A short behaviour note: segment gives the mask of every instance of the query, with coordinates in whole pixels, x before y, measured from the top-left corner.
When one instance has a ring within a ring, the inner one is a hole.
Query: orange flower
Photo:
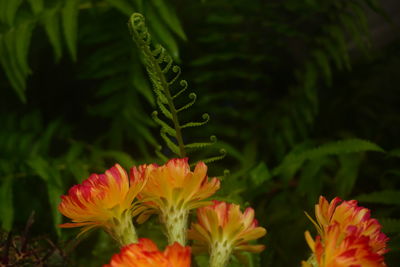
[[[131,176],[135,179],[147,179],[147,184],[140,193],[138,197],[142,200],[144,204],[135,210],[134,215],[141,214],[138,218],[138,222],[143,223],[151,214],[158,213],[165,226],[170,245],[176,241],[185,246],[186,240],[186,234],[188,215],[190,210],[209,204],[211,202],[203,200],[213,195],[219,189],[220,181],[216,178],[208,179],[207,174],[207,166],[202,162],[198,162],[193,172],[190,169],[187,158],[183,159],[171,159],[166,164],[161,166],[154,165],[143,165],[136,168],[135,166],[131,171]]]
[[[369,243],[375,253],[382,255],[387,251],[386,246],[388,239],[385,234],[381,232],[381,226],[377,220],[370,217],[370,210],[363,207],[359,207],[356,200],[344,201],[337,197],[333,199],[330,204],[323,196],[320,196],[319,203],[315,207],[316,218],[318,223],[317,228],[322,238],[324,238],[325,228],[335,222],[339,224],[340,231],[345,232],[349,226],[357,226],[361,234],[369,237]]]
[[[343,201],[339,198],[335,198],[329,203],[325,198],[321,196],[318,203],[315,207],[316,218],[317,223],[307,215],[315,225],[319,234],[315,242],[307,230],[306,237],[307,242],[314,254],[307,262],[303,262],[303,266],[337,267],[342,266],[386,266],[382,255],[387,252],[386,245],[388,239],[385,234],[381,232],[381,226],[376,219],[370,218],[370,210],[358,206],[356,200],[347,201]]]
[[[375,252],[369,244],[370,240],[368,236],[362,235],[360,230],[355,226],[349,226],[345,236],[341,231],[341,227],[339,223],[335,222],[326,228],[325,237],[323,240],[318,235],[314,244],[310,235],[306,236],[309,242],[315,255],[313,260],[314,264],[303,262],[303,266],[334,267],[359,266],[368,267],[385,267],[383,256]]]
[[[200,208],[197,211],[197,217],[198,223],[192,223],[191,228],[188,232],[189,239],[195,240],[193,249],[197,251],[211,251],[210,260],[210,266],[225,266],[229,260],[230,254],[235,251],[240,251],[261,252],[265,247],[262,245],[252,245],[248,244],[249,241],[257,239],[265,235],[267,231],[262,227],[258,227],[257,220],[254,219],[254,210],[248,207],[243,214],[241,211],[239,205],[231,204],[225,202],[213,201],[213,205]]]
[[[143,187],[145,183],[145,179],[133,179],[129,182],[127,174],[120,165],[116,164],[115,166],[105,172],[105,174],[93,174],[81,184],[73,186],[69,191],[68,195],[62,196],[62,200],[58,208],[61,213],[72,220],[72,223],[66,223],[59,226],[65,228],[79,227],[84,226],[80,234],[96,227],[102,227],[114,238],[122,245],[138,241],[132,221],[131,209],[133,200]]]
[[[191,260],[190,247],[182,247],[179,243],[175,243],[167,247],[164,252],[160,252],[155,244],[150,239],[140,238],[138,244],[133,244],[123,247],[120,253],[113,256],[110,263],[102,267],[190,267]]]

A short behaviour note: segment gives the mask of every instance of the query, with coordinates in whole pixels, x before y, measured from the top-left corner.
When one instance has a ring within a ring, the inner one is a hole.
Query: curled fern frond
[[[204,121],[200,122],[190,122],[185,124],[181,126],[181,129],[191,127],[196,127],[201,126],[205,124],[209,121],[210,117],[209,114],[205,113],[202,116],[202,117]]]
[[[178,97],[180,95],[185,91],[186,91],[186,90],[188,86],[188,84],[186,80],[182,80],[181,79],[180,84],[182,87],[182,89],[172,97],[174,99]]]
[[[180,154],[180,148],[165,134],[167,133],[165,129],[163,128],[161,128],[160,133],[160,135],[165,142],[168,148],[174,153],[178,155]]]
[[[205,147],[210,146],[216,143],[217,141],[217,140],[216,136],[212,135],[214,136],[210,136],[210,142],[200,142],[188,144],[185,145],[185,148],[190,149],[200,149]]]
[[[196,102],[197,96],[195,93],[190,93],[188,96],[191,101],[182,107],[178,109],[177,108],[177,112],[180,112],[190,107]]]
[[[188,149],[192,150],[204,148],[208,147],[216,143],[217,139],[214,135],[210,137],[210,142],[201,142],[185,144],[182,135],[182,129],[190,127],[196,127],[204,125],[209,121],[210,117],[207,113],[202,115],[203,121],[197,122],[189,122],[181,125],[177,114],[189,108],[196,102],[197,96],[193,92],[188,95],[190,101],[177,109],[173,101],[188,89],[188,85],[187,81],[180,78],[182,71],[178,65],[175,65],[171,56],[160,44],[152,45],[151,37],[146,26],[144,17],[140,14],[134,12],[129,21],[129,26],[134,40],[141,53],[143,61],[153,86],[156,97],[156,102],[160,111],[167,120],[165,121],[159,117],[159,113],[155,110],[152,114],[154,121],[161,127],[160,134],[166,145],[172,152],[180,157],[185,157]],[[221,159],[226,156],[226,151],[220,150],[221,155],[204,160],[206,162],[212,162]],[[161,153],[162,147],[156,148],[156,154],[164,160],[167,158]]]
[[[160,119],[158,117],[158,113],[157,111],[153,111],[152,116],[153,120],[158,124],[159,124],[164,132],[169,134],[171,136],[176,136],[176,131],[170,126],[166,123]]]
[[[177,79],[179,79],[179,78],[181,74],[181,68],[179,66],[175,65],[174,65],[172,69],[172,72],[176,74],[175,75],[168,83],[170,85],[174,84]]]
[[[225,149],[220,149],[220,155],[218,156],[216,156],[201,160],[205,163],[209,163],[213,162],[218,161],[226,157],[227,153]],[[225,170],[224,173],[225,175]]]

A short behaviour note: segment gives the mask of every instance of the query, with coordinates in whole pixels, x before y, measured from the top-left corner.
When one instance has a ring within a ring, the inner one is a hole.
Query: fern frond
[[[204,159],[202,159],[203,162],[207,164],[208,163],[210,163],[221,160],[226,157],[227,153],[225,149],[220,149],[219,154],[220,152],[220,155]],[[229,171],[228,170],[224,170],[224,176],[225,174],[228,175],[229,173]],[[194,164],[191,164],[191,166],[194,166]]]
[[[161,130],[161,135],[172,151],[181,157],[185,157],[186,154],[182,137],[179,121],[177,115],[177,111],[173,102],[170,89],[171,81],[168,82],[162,70],[161,65],[163,63],[171,64],[172,59],[166,51],[160,45],[155,49],[151,49],[151,37],[145,25],[144,17],[141,14],[135,13],[131,16],[129,25],[134,40],[141,52],[142,52],[146,68],[157,96],[163,95],[167,99],[161,99],[162,103],[166,101],[171,114],[173,123],[176,133],[176,138],[178,145],[178,150],[175,149],[175,144],[165,135],[165,131]],[[176,74],[172,81],[176,80],[179,77],[180,69],[177,65],[171,68]]]
[[[190,97],[188,98],[192,100],[191,101],[182,107],[177,109],[177,112],[180,112],[192,106],[196,101],[197,96],[196,95],[195,93],[190,93],[188,97]]]
[[[160,135],[165,142],[168,148],[174,153],[178,155],[180,155],[180,150],[179,146],[178,146],[166,135],[166,131],[163,127],[160,131]]]
[[[152,117],[155,122],[160,125],[164,132],[169,134],[169,135],[173,137],[176,136],[176,130],[171,127],[166,123],[158,118],[158,113],[159,112],[155,111],[152,113]]]
[[[185,92],[188,86],[188,84],[186,80],[182,80],[181,79],[180,84],[182,87],[182,89],[172,97],[174,99],[181,95],[184,91]]]
[[[360,202],[373,203],[383,204],[400,205],[400,191],[390,190],[383,190],[385,191],[380,191],[367,194],[363,194],[355,197],[355,199],[359,200]]]
[[[156,98],[158,99],[156,101],[160,109],[164,116],[171,120],[173,119],[172,115],[171,113],[165,105],[160,98]]]
[[[299,152],[295,151],[290,153],[286,156],[281,164],[273,170],[273,175],[277,175],[287,168],[291,168],[294,166],[299,166],[306,160],[310,160],[320,158],[325,156],[334,155],[346,154],[351,153],[355,153],[367,151],[384,152],[384,150],[377,145],[369,141],[360,139],[348,139],[335,142],[328,143],[320,146],[316,148],[308,149]]]
[[[185,124],[181,126],[181,129],[191,127],[196,127],[201,126],[205,124],[209,121],[210,117],[209,114],[205,113],[202,116],[202,117],[204,121],[200,122],[190,122]]]
[[[134,13],[129,20],[129,26],[134,40],[142,55],[143,60],[154,90],[157,100],[156,102],[161,112],[170,122],[167,123],[158,117],[158,111],[153,111],[152,116],[156,123],[161,126],[160,134],[169,149],[174,153],[180,157],[185,157],[187,153],[187,149],[193,150],[208,147],[214,144],[217,140],[215,136],[210,137],[211,142],[198,142],[185,144],[182,135],[182,129],[190,127],[202,126],[209,121],[209,115],[205,113],[202,117],[204,121],[200,122],[189,122],[182,125],[179,123],[178,113],[188,109],[196,102],[197,97],[195,93],[190,93],[187,97],[191,100],[178,109],[175,105],[174,100],[187,90],[188,86],[187,81],[180,78],[182,71],[178,65],[175,65],[171,56],[160,44],[152,45],[151,37],[146,26],[144,17],[138,13]],[[209,162],[215,161],[224,157],[226,152],[221,155],[205,160]],[[161,148],[157,148],[156,153],[161,156]],[[175,89],[178,92],[174,93]]]
[[[210,142],[200,142],[188,144],[185,145],[185,148],[190,149],[199,149],[213,145],[217,142],[217,140],[216,136],[211,136],[210,138]]]
[[[77,55],[77,50],[76,46],[77,40],[78,15],[79,0],[67,0],[62,10],[62,18],[64,34],[66,41],[68,50],[73,61],[76,61]]]

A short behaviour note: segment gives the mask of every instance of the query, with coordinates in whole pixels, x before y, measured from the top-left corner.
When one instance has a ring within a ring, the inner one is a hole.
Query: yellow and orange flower
[[[80,184],[74,186],[69,190],[68,195],[61,196],[62,200],[58,208],[61,213],[72,220],[72,223],[66,223],[59,226],[64,228],[83,227],[81,234],[95,227],[102,227],[118,241],[122,245],[138,241],[132,221],[131,208],[132,210],[132,203],[145,184],[145,180],[141,178],[131,179],[130,182],[125,170],[120,165],[116,164],[115,166],[105,172],[105,174],[93,174],[87,179]]]
[[[141,238],[137,244],[131,244],[122,248],[120,253],[113,256],[110,263],[102,267],[190,267],[191,259],[191,252],[190,247],[183,247],[177,242],[167,247],[164,252],[160,252],[155,244],[149,239]]]
[[[385,234],[381,232],[381,226],[377,220],[370,217],[370,210],[358,206],[356,200],[347,201],[343,201],[339,198],[335,198],[329,203],[325,198],[321,196],[318,203],[315,207],[316,218],[316,222],[310,218],[315,225],[319,234],[314,241],[309,232],[306,232],[306,239],[308,244],[313,252],[313,256],[307,262],[303,262],[303,266],[335,267],[344,266],[386,266],[382,255],[387,252],[386,245],[388,239]]]
[[[384,259],[382,255],[376,253],[370,245],[370,240],[368,236],[362,235],[360,230],[355,226],[349,226],[345,236],[341,231],[341,227],[339,223],[335,222],[326,228],[325,237],[322,241],[321,236],[317,236],[315,243],[307,231],[306,238],[314,254],[314,263],[310,262],[303,262],[303,267],[310,267],[314,266],[323,267],[344,267],[348,266],[379,267],[385,267]]]
[[[317,228],[323,240],[325,231],[326,233],[326,228],[333,223],[337,222],[342,233],[346,232],[349,226],[356,226],[361,235],[368,236],[370,245],[376,253],[382,255],[387,251],[386,246],[388,239],[385,234],[381,232],[381,226],[378,221],[370,217],[370,210],[359,206],[356,200],[344,201],[337,197],[333,199],[330,203],[322,196],[320,196],[319,203],[315,207],[316,218],[318,223]]]
[[[185,246],[186,240],[186,234],[188,215],[190,210],[212,203],[204,200],[216,192],[220,186],[220,181],[216,178],[208,179],[207,174],[207,166],[202,162],[198,162],[193,172],[190,169],[187,158],[179,159],[170,159],[165,165],[159,166],[154,164],[150,165],[142,165],[137,168],[132,168],[131,175],[134,179],[147,179],[147,184],[140,193],[138,197],[143,201],[144,205],[138,207],[135,211],[133,215],[140,214],[137,221],[140,223],[144,222],[151,214],[159,214],[162,221],[165,225],[170,245],[176,241]]]
[[[242,213],[239,205],[231,204],[225,202],[213,201],[213,205],[200,208],[197,211],[197,223],[192,223],[191,228],[188,232],[188,237],[194,241],[193,249],[198,252],[207,251],[211,251],[210,260],[210,266],[225,266],[229,260],[230,254],[236,251],[260,252],[265,248],[264,245],[252,245],[247,242],[257,239],[265,235],[267,231],[262,227],[258,227],[257,221],[254,217],[254,209],[248,208]]]

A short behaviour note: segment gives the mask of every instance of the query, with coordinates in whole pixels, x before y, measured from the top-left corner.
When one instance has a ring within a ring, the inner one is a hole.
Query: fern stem
[[[144,55],[145,59],[149,66],[147,66],[149,73],[153,72],[157,78],[158,82],[160,83],[164,93],[167,99],[167,104],[171,112],[173,125],[176,132],[176,140],[178,144],[180,157],[185,157],[186,153],[184,144],[182,136],[181,128],[177,114],[178,112],[173,102],[173,98],[169,87],[169,83],[166,79],[163,70],[151,50],[149,43],[142,39],[142,38],[135,27],[135,19],[140,19],[143,24],[144,20],[143,16],[135,12],[131,17],[129,25],[132,29],[132,33],[135,41]],[[162,51],[159,52],[162,58]],[[150,71],[149,67],[151,65],[151,71]],[[147,34],[146,37],[150,37]],[[167,63],[170,64],[170,62]]]
[[[180,123],[177,115],[177,111],[173,102],[173,99],[171,95],[168,83],[166,80],[160,67],[157,63],[156,65],[157,69],[156,67],[157,74],[159,77],[165,91],[165,94],[167,98],[168,102],[168,106],[169,106],[172,117],[173,124],[176,132],[176,137],[179,148],[180,154],[179,156],[183,158],[184,157],[186,156],[186,153],[182,136]]]

